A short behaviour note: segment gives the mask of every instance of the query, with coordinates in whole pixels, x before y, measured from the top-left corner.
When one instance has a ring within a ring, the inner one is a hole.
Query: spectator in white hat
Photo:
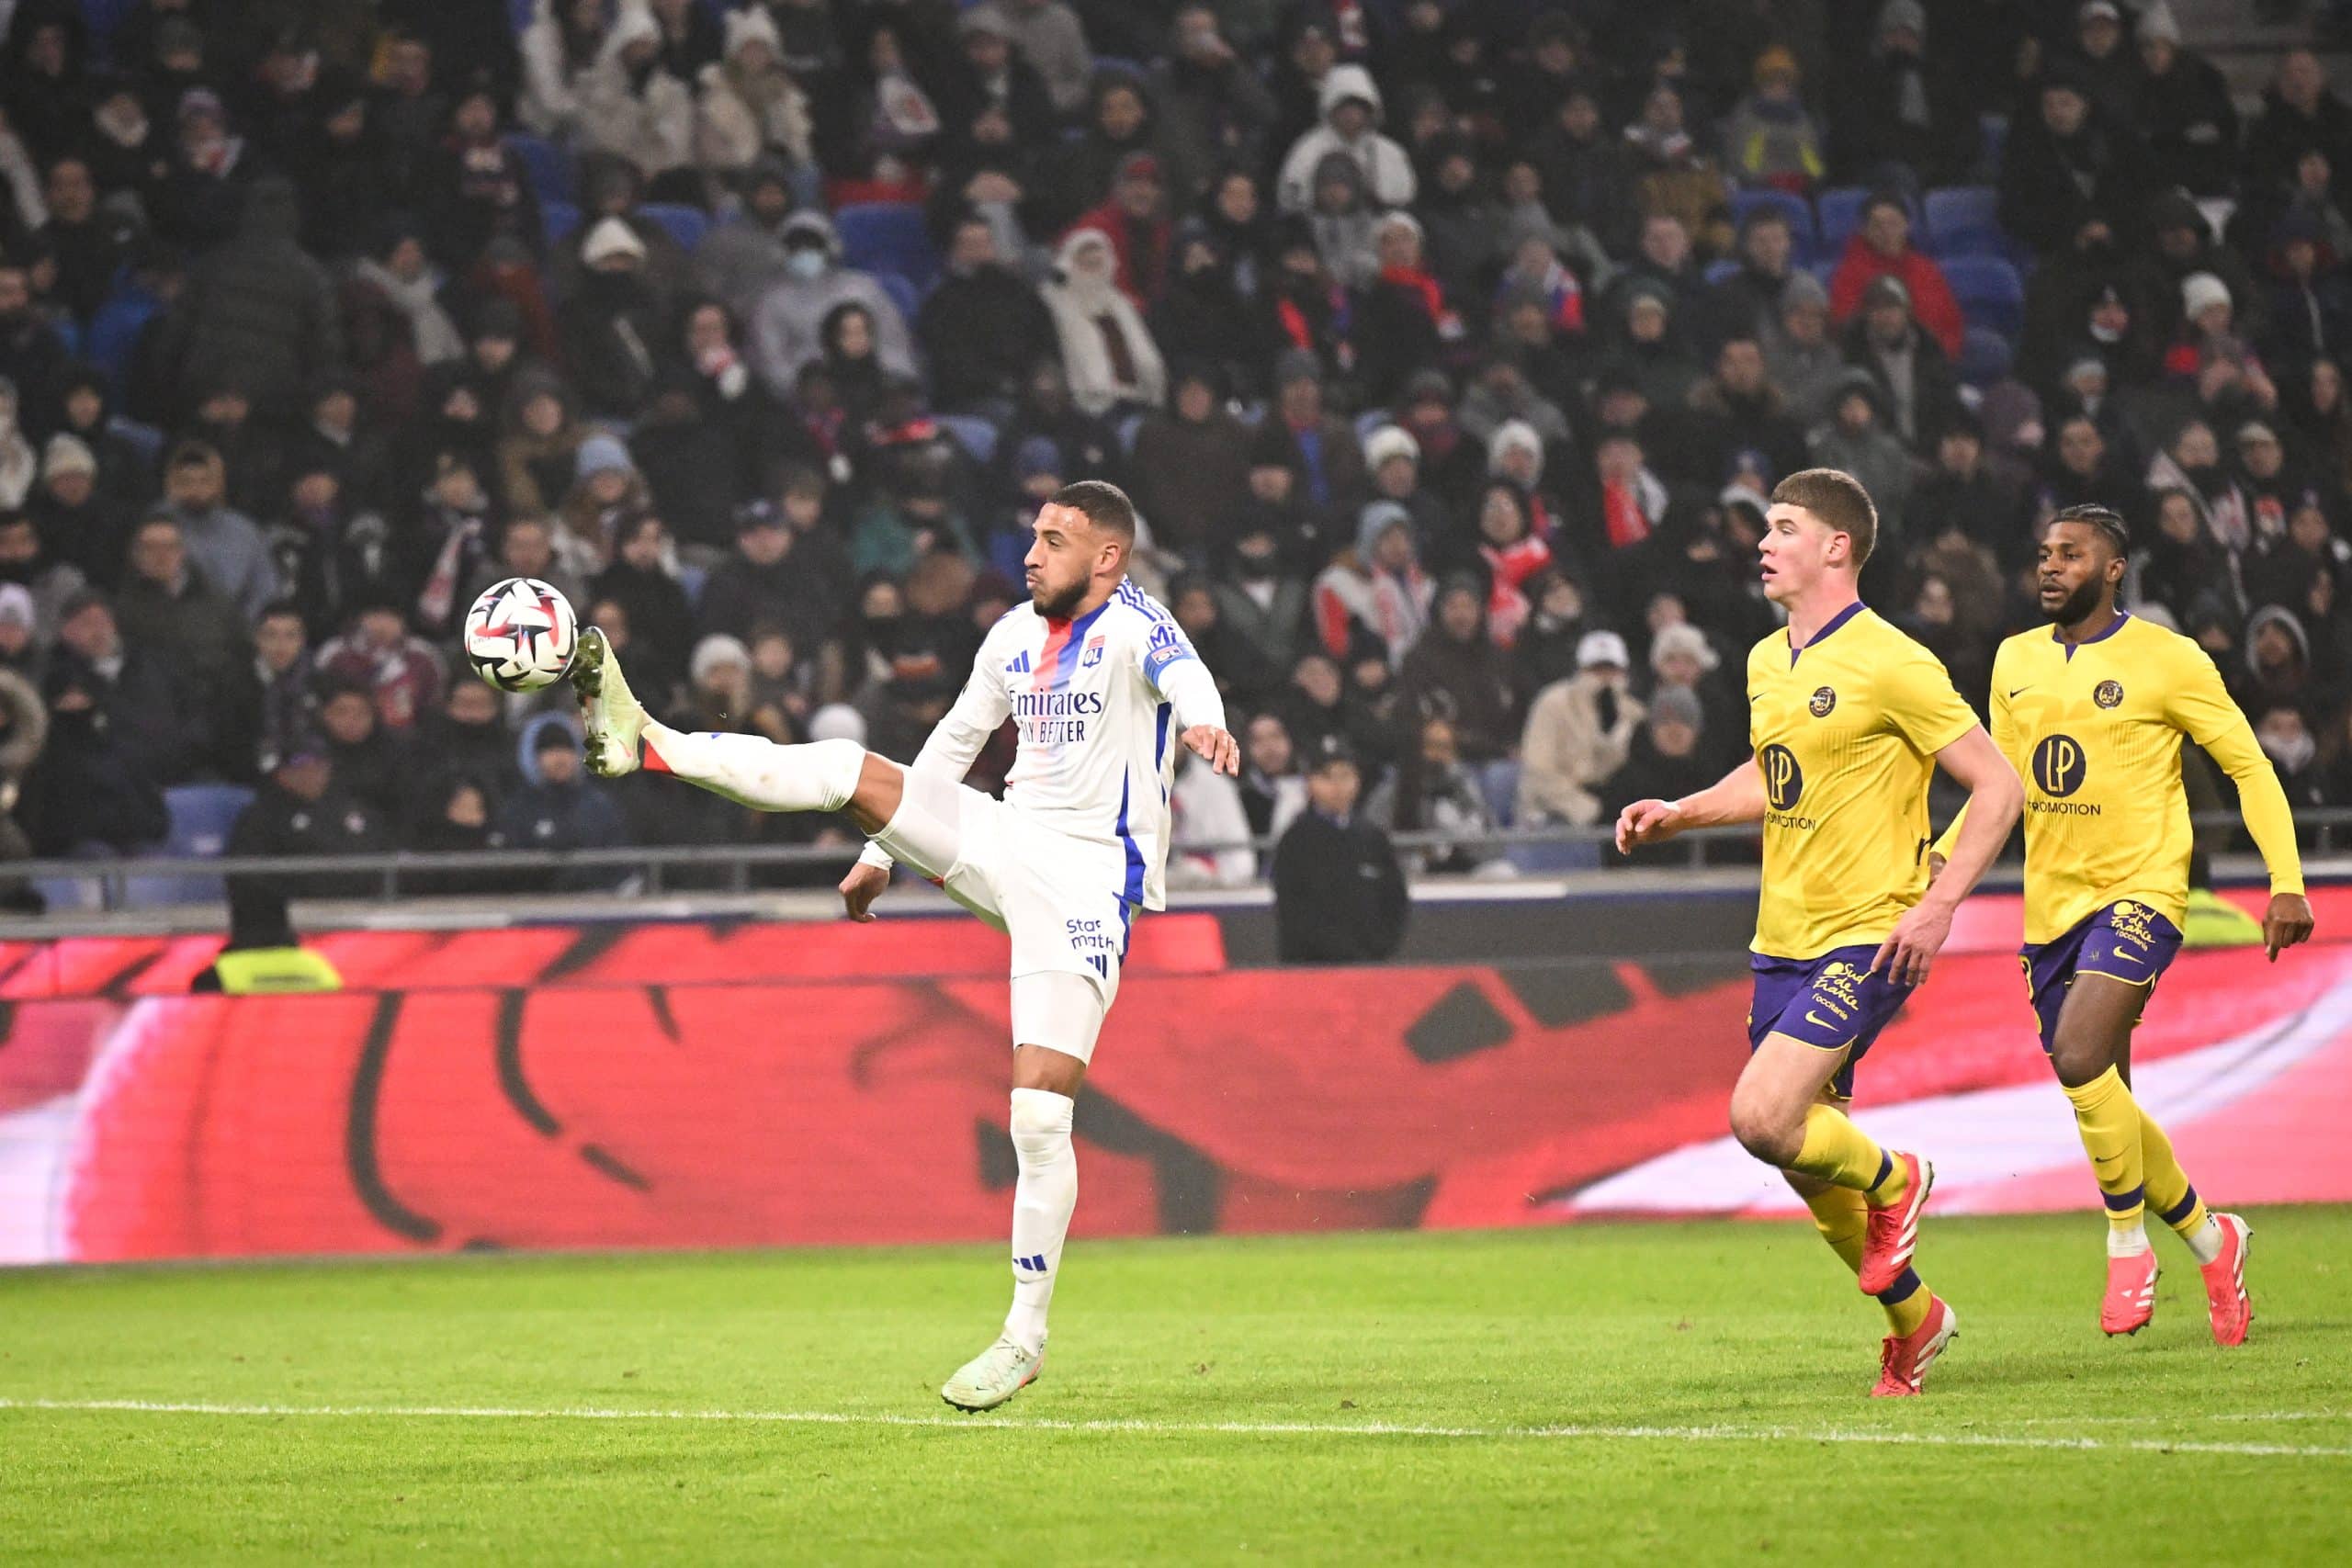
[[[1588,632],[1577,647],[1577,672],[1542,690],[1532,706],[1522,737],[1517,822],[1523,827],[1552,823],[1589,825],[1598,820],[1604,803],[1597,789],[1624,763],[1646,709],[1630,692],[1629,654],[1624,639],[1612,631]]]

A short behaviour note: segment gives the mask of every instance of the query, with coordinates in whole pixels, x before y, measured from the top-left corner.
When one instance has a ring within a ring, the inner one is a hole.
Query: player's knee
[[[1039,1089],[1017,1088],[1011,1091],[1010,1132],[1017,1146],[1069,1138],[1073,1125],[1074,1101],[1070,1096]]]
[[[2106,1071],[2110,1063],[2106,1043],[2083,1031],[2071,1031],[2062,1028],[2052,1040],[2050,1060],[2054,1073],[2062,1086],[2069,1089],[2079,1088],[2091,1082]]]
[[[823,809],[836,812],[846,807],[860,789],[868,754],[863,744],[844,739],[832,739],[807,743],[802,750],[822,791]]]
[[[1736,1089],[1731,1104],[1729,1121],[1732,1134],[1749,1154],[1760,1161],[1784,1168],[1796,1158],[1803,1146],[1804,1124],[1801,1112],[1793,1117],[1766,1096]]]

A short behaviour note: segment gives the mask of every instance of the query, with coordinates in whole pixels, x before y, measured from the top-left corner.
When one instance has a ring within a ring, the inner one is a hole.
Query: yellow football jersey
[[[2049,626],[2007,638],[1996,652],[1990,705],[1992,737],[2025,781],[2026,863],[2024,938],[2029,944],[2051,942],[2101,908],[2124,898],[2149,904],[2178,927],[2185,919],[2192,833],[2179,759],[2184,735],[2206,749],[2239,784],[2245,818],[2270,867],[2274,892],[2301,892],[2302,885],[2290,814],[2275,773],[2208,654],[2191,639],[2125,614],[2106,633],[2070,647]]]
[[[1752,741],[1767,794],[1761,890],[1754,950],[1770,956],[1809,960],[1838,947],[1881,942],[1924,890],[1929,833],[1927,795],[1937,752],[1963,737],[1977,722],[1937,658],[1859,602],[1832,620],[1802,649],[1792,651],[1785,627],[1760,641],[1751,652],[1747,671]]]

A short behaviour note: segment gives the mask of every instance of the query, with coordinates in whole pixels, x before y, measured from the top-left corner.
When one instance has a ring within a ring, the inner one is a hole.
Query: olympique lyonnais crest
[[[1089,669],[1098,666],[1104,657],[1105,638],[1100,634],[1090,638],[1084,646],[1080,667]]]

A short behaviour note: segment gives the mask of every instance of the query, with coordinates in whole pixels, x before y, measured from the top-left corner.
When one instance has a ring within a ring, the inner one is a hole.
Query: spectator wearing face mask
[[[895,306],[871,275],[840,265],[840,242],[830,220],[820,213],[801,212],[786,219],[779,232],[786,257],[786,273],[763,288],[752,310],[752,364],[773,395],[787,399],[793,395],[801,367],[823,355],[823,322],[835,308],[847,302],[864,306],[872,321],[876,353],[886,372],[911,376],[915,372],[908,327]]]

